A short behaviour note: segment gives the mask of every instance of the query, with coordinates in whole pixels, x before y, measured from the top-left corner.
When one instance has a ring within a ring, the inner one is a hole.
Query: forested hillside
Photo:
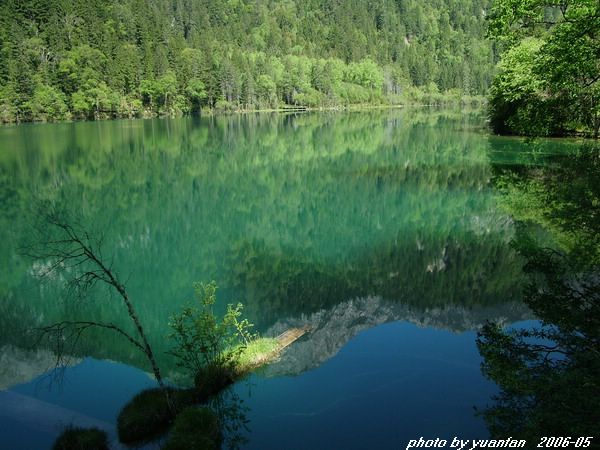
[[[51,0],[4,0],[0,6],[0,121],[53,120],[187,113],[209,107],[224,110],[274,108],[282,105],[325,106],[434,101],[447,92],[456,97],[485,93],[491,81],[494,56],[491,44],[484,39],[486,14],[491,0]]]

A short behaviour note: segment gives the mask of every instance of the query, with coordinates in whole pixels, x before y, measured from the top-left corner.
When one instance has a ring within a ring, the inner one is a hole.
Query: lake
[[[535,317],[521,302],[523,262],[510,244],[515,232],[514,218],[500,205],[493,181],[495,166],[531,164],[540,154],[559,152],[569,143],[551,140],[529,149],[518,139],[489,136],[483,112],[401,109],[372,112],[232,115],[215,117],[27,125],[0,128],[0,389],[0,445],[10,449],[50,448],[55,437],[70,423],[97,426],[113,433],[119,409],[137,392],[155,384],[144,357],[119,335],[98,331],[88,333],[72,351],[70,365],[59,378],[44,375],[56,358],[49,347],[33,345],[28,329],[62,320],[94,318],[132,329],[122,304],[102,286],[76,300],[63,289],[68,273],[39,280],[44,263],[23,256],[21,249],[31,237],[32,214],[41,200],[63,205],[93,236],[102,236],[102,253],[122,279],[148,333],[162,371],[174,383],[184,378],[168,350],[169,317],[193,298],[193,282],[216,280],[220,305],[242,301],[247,315],[261,336],[275,336],[291,327],[310,326],[312,331],[290,346],[278,361],[237,384],[222,400],[222,407],[231,409],[232,438],[245,449],[405,449],[409,439],[471,439],[489,436],[484,421],[475,411],[489,403],[497,388],[481,374],[475,331],[489,319],[522,327]]]

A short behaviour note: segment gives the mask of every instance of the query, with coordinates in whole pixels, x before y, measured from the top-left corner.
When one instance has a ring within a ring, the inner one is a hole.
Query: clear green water
[[[107,359],[148,371],[144,359],[116,335],[96,333],[83,340],[75,356],[86,359],[73,384],[91,387],[111,377],[119,393],[88,401],[64,388],[65,394],[39,394],[34,382],[52,360],[44,351],[26,352],[23,329],[68,318],[96,318],[130,327],[121,304],[100,288],[76,304],[65,295],[59,277],[41,283],[34,275],[41,268],[19,254],[19,246],[30,238],[30,214],[35,198],[51,199],[66,206],[90,232],[104,235],[103,253],[124,281],[145,325],[164,372],[174,380],[180,373],[167,353],[168,318],[192,297],[192,282],[216,280],[221,302],[244,301],[249,318],[262,334],[273,335],[292,326],[310,324],[315,331],[289,349],[279,362],[252,379],[256,389],[237,388],[249,407],[250,427],[246,448],[375,448],[399,448],[419,435],[479,437],[487,433],[471,407],[484,402],[495,389],[480,376],[473,331],[488,318],[510,322],[531,317],[520,304],[521,263],[509,244],[514,232],[511,218],[499,208],[492,184],[493,164],[523,164],[537,156],[517,157],[518,140],[489,138],[484,129],[482,115],[417,109],[362,113],[282,115],[240,115],[223,117],[20,126],[0,129],[0,332],[0,387],[111,423],[124,399],[146,385],[124,365],[96,362]],[[24,435],[47,446],[56,431],[27,432],[31,417],[21,417],[8,397],[0,397],[0,422],[6,425],[3,440],[16,449]],[[86,371],[86,363],[102,367]],[[306,434],[319,427],[321,434]]]

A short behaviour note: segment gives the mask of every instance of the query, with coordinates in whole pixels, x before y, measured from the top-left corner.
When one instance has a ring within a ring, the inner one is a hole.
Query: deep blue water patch
[[[461,435],[464,440],[489,436],[483,420],[475,415],[474,407],[483,407],[496,390],[495,385],[482,377],[480,371],[481,359],[476,349],[474,332],[457,333],[420,327],[404,322],[395,322],[367,330],[353,339],[334,357],[316,369],[293,377],[265,378],[254,376],[249,381],[250,385],[239,385],[236,390],[249,407],[250,435],[249,449],[328,449],[405,448],[407,441],[422,436],[430,438],[450,438]]]

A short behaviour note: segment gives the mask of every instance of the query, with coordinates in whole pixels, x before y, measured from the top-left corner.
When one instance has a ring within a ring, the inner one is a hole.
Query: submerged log
[[[243,376],[252,371],[277,359],[283,350],[311,330],[310,325],[298,328],[292,328],[285,331],[275,338],[277,344],[275,348],[267,352],[262,353],[258,355],[250,362],[241,367],[238,374],[239,376]]]
[[[310,331],[311,327],[309,326],[305,326],[300,328],[292,328],[280,334],[276,339],[278,341],[279,345],[276,351],[278,353],[291,344],[297,340],[305,334]]]

